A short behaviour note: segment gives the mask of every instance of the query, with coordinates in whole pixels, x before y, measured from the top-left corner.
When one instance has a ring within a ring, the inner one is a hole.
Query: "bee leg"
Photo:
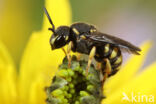
[[[97,62],[96,67],[97,70],[101,70],[101,63],[99,62]]]
[[[73,45],[72,41],[70,41],[67,48],[67,53],[68,65],[69,69],[71,66],[71,54],[70,56],[71,49]]]
[[[67,54],[64,48],[62,48],[63,53],[64,51],[65,56],[67,56]]]
[[[108,75],[112,72],[112,70],[110,62],[108,59],[104,59],[106,63],[105,71],[104,76],[103,82],[107,79]]]
[[[104,82],[103,81],[103,79],[104,77],[102,73],[103,73],[102,70],[102,63],[101,62],[97,62],[96,65],[96,69],[99,70],[100,74],[100,81]]]
[[[80,53],[77,53],[77,59],[79,62],[81,55]]]
[[[86,77],[88,75],[88,71],[90,67],[92,60],[95,55],[96,51],[96,47],[94,46],[91,50],[89,55],[88,64],[86,68]]]

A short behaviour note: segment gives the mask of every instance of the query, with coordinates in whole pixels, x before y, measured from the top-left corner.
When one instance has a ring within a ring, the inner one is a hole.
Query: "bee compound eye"
[[[55,37],[53,38],[51,38],[50,43],[53,44],[54,44],[54,43],[56,39]]]

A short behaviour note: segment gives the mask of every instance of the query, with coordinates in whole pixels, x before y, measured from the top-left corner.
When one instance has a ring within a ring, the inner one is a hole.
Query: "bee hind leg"
[[[103,60],[107,63],[106,64],[104,71],[104,75],[103,82],[107,79],[109,74],[111,74],[112,70],[112,69],[109,59],[105,59]]]
[[[70,41],[67,48],[67,54],[68,64],[68,68],[72,67],[71,66],[71,54],[70,56],[71,49],[73,45],[72,41]]]
[[[96,51],[96,47],[94,46],[91,50],[89,55],[88,64],[86,68],[86,77],[88,75],[88,71],[90,68],[90,66],[92,62],[92,60],[95,55]]]

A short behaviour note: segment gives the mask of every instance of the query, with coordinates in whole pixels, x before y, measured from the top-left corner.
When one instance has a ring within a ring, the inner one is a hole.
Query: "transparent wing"
[[[139,55],[139,51],[140,51],[142,50],[138,47],[132,44],[131,43],[117,37],[102,33],[98,32],[96,32],[91,35],[86,35],[86,37],[90,40],[94,41],[98,43],[109,43],[115,46],[121,47],[119,48],[124,52],[132,53],[135,54]]]

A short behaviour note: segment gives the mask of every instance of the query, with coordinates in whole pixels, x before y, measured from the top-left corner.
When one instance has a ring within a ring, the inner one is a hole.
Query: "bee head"
[[[58,27],[51,37],[50,39],[50,43],[52,50],[63,47],[64,46],[69,42],[69,34],[70,28],[67,26],[62,26]]]
[[[50,17],[48,12],[47,11],[45,7],[44,9],[45,13],[47,16],[49,21],[52,26],[53,27],[48,29],[51,30],[53,33],[50,39],[50,43],[52,50],[63,47],[64,46],[69,42],[69,34],[70,28],[67,26],[62,26],[58,27],[55,31],[55,27]]]

